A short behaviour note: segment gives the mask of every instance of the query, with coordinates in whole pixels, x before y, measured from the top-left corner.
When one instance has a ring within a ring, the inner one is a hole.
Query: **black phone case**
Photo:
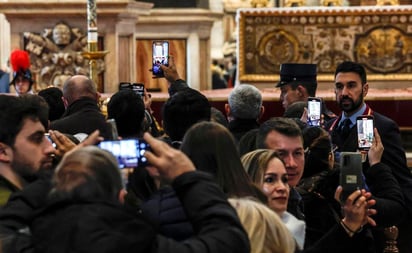
[[[341,201],[346,201],[347,198],[355,191],[363,188],[362,160],[362,156],[361,153],[353,152],[342,152],[340,156],[340,184],[343,189],[341,196]]]

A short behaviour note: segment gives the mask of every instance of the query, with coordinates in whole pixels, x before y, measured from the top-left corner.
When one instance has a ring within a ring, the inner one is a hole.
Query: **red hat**
[[[10,59],[10,63],[12,67],[13,71],[13,79],[10,84],[14,86],[17,77],[21,76],[25,79],[30,81],[30,85],[29,89],[31,89],[31,87],[34,82],[30,69],[30,60],[29,55],[26,51],[22,50],[14,50],[11,54]]]

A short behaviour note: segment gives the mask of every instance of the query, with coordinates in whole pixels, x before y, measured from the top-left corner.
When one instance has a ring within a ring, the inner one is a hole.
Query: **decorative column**
[[[87,47],[88,51],[83,53],[83,56],[89,60],[89,77],[97,86],[99,81],[98,79],[97,60],[103,59],[104,57],[109,51],[98,51],[98,40],[97,17],[97,9],[96,0],[87,0],[87,20],[88,34]]]

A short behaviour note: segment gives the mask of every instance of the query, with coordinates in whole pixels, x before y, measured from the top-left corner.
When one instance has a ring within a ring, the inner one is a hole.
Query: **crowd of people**
[[[169,97],[162,108],[162,126],[153,116],[150,96],[146,91],[142,97],[131,90],[121,90],[113,94],[107,106],[107,117],[101,113],[98,103],[99,95],[92,81],[86,76],[76,75],[67,79],[61,90],[54,88],[46,89],[37,94],[30,92],[33,81],[29,70],[21,69],[14,73],[12,85],[26,87],[18,96],[0,95],[0,237],[2,252],[235,252],[271,253],[383,252],[385,240],[383,230],[393,225],[399,228],[398,246],[401,253],[411,250],[412,224],[412,176],[407,166],[397,123],[370,108],[365,101],[369,86],[364,68],[356,62],[343,62],[336,68],[334,84],[336,100],[342,112],[336,115],[323,105],[321,127],[308,126],[305,102],[316,95],[316,64],[282,64],[278,85],[281,91],[280,99],[285,109],[285,115],[261,122],[264,109],[261,92],[254,85],[238,84],[230,92],[224,113],[212,107],[207,98],[182,80],[171,57],[168,66],[161,66],[169,85]],[[120,170],[114,154],[95,145],[104,140],[138,138],[151,147],[142,154],[147,160],[149,165]],[[340,169],[342,152],[362,153],[361,187],[350,192],[342,185]],[[370,149],[359,151],[357,145],[356,116],[369,115],[374,117],[374,137]],[[106,121],[108,117],[116,122],[117,138]],[[343,135],[343,125],[350,128]]]

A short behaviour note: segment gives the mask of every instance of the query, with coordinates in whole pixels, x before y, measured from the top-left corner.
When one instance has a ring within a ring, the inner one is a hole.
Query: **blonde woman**
[[[278,216],[268,207],[249,198],[230,198],[229,201],[231,205],[235,208],[242,224],[248,234],[251,247],[251,253],[291,253],[295,252],[295,242],[288,230]]]
[[[305,231],[305,222],[297,219],[296,217],[286,211],[288,203],[290,189],[288,183],[288,175],[284,164],[275,151],[266,149],[260,149],[244,154],[241,159],[244,167],[250,176],[253,182],[257,184],[264,192],[268,199],[268,207],[277,213],[296,240],[297,246],[301,251],[304,247]]]

